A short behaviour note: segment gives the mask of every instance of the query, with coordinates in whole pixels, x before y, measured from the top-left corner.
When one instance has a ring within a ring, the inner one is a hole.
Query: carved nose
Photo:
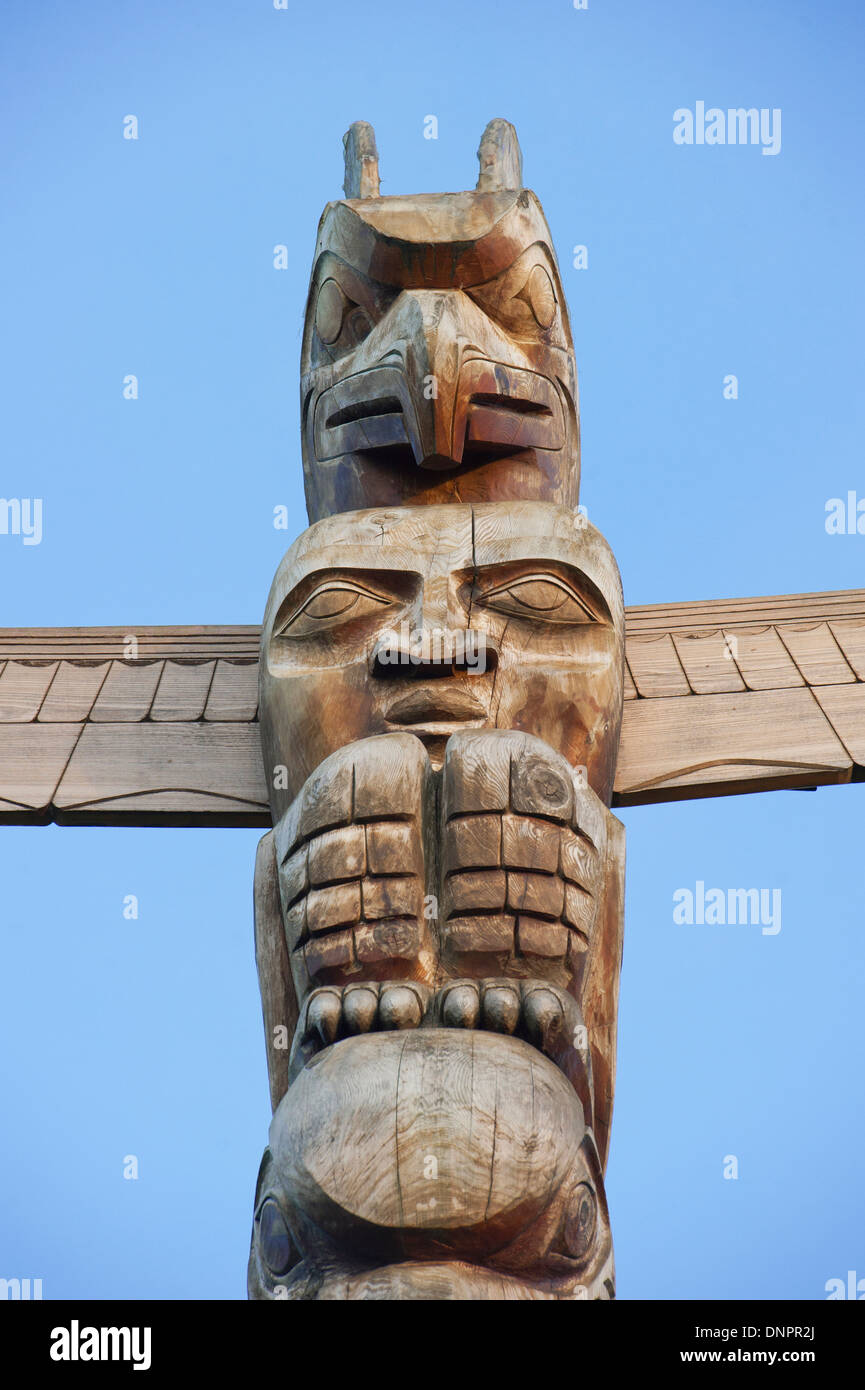
[[[472,629],[445,629],[426,626],[412,630],[405,628],[384,635],[375,645],[370,662],[371,675],[379,679],[427,681],[445,678],[459,674],[481,675],[497,668],[498,653],[485,632]]]
[[[469,301],[458,291],[404,291],[402,314],[414,323],[414,330],[406,344],[406,366],[414,397],[414,421],[409,421],[407,431],[417,467],[441,470],[453,468],[462,462],[465,436],[464,418],[458,423],[456,394],[460,368],[460,335],[466,317],[461,307]]]

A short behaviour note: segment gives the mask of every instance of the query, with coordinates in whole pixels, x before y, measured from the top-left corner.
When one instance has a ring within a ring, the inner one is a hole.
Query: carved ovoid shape
[[[526,1042],[485,1032],[438,1031],[363,1035],[334,1045],[305,1068],[276,1111],[258,1187],[249,1283],[252,1298],[322,1299],[371,1298],[609,1298],[613,1289],[611,1240],[597,1154],[577,1101],[558,1069]],[[381,1124],[382,1104],[390,1108],[390,1124]]]
[[[253,1299],[605,1299],[614,1296],[612,1245],[603,1181],[611,1123],[623,917],[624,830],[609,810],[622,716],[624,613],[619,571],[604,537],[577,512],[579,465],[576,377],[568,318],[548,231],[538,201],[521,187],[521,158],[512,126],[497,119],[483,132],[476,192],[382,199],[373,130],[360,122],[346,135],[346,198],[325,210],[316,251],[302,354],[302,439],[310,525],[278,566],[262,627],[260,723],[274,829],[261,842],[256,864],[256,945],[274,1116],[257,1187],[248,1286]]]
[[[312,270],[301,356],[302,445],[307,506],[311,522],[336,512],[393,503],[541,499],[577,506],[579,483],[579,436],[577,376],[568,314],[550,233],[538,198],[521,186],[521,162],[515,134],[507,122],[493,121],[481,139],[479,188],[472,192],[379,197],[377,153],[371,127],[359,122],[346,137],[346,198],[328,205],[321,219]]]

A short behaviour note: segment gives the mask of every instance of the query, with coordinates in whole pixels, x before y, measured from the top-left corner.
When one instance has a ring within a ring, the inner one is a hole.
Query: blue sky
[[[42,543],[0,535],[0,626],[257,622],[287,536],[271,524],[279,503],[304,528],[297,389],[301,324],[318,216],[342,186],[341,135],[355,118],[376,127],[384,194],[473,187],[478,136],[494,114],[514,121],[522,141],[525,181],[543,200],[560,258],[580,368],[584,503],[616,551],[629,604],[856,587],[865,583],[865,537],[826,534],[825,502],[854,489],[863,498],[862,55],[865,17],[857,1],[766,0],[697,7],[689,0],[495,3],[273,5],[272,1],[8,4],[4,8],[2,291],[7,329],[0,383],[0,495],[43,498]],[[608,1183],[621,1298],[818,1298],[828,1279],[865,1270],[862,1180],[864,788],[856,786],[630,809],[618,1091]],[[0,1087],[6,1136],[0,1160],[0,1276],[43,1277],[45,1297],[243,1297],[253,1184],[270,1117],[250,918],[255,831],[0,828]],[[697,882],[782,889],[783,930],[674,925],[672,893]],[[782,148],[674,145],[673,111],[705,106],[781,108]],[[123,1180],[123,1157],[139,1156],[139,1181]],[[139,376],[139,400],[123,400],[123,377]],[[122,139],[125,115],[139,117],[139,140]],[[124,895],[139,897],[139,920],[123,919]],[[289,269],[273,269],[274,245],[289,246]],[[588,246],[588,269],[571,266],[576,244]],[[726,375],[739,377],[738,400],[723,399]],[[438,140],[423,139],[426,115],[438,116]],[[728,1154],[740,1161],[737,1181],[721,1176]]]

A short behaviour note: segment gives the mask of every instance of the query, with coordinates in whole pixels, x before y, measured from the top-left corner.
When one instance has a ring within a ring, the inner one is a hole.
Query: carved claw
[[[343,1038],[371,1032],[410,1029],[420,1027],[427,1009],[431,991],[417,982],[364,982],[341,987],[326,987],[315,990],[308,998],[296,1036],[291,1069],[292,1075],[319,1051]]]

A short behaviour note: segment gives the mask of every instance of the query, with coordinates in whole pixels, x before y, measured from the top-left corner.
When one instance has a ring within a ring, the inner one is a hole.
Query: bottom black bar
[[[429,1305],[401,1303],[361,1314],[358,1305],[280,1306],[239,1302],[17,1302],[6,1306],[1,1324],[5,1366],[17,1363],[19,1375],[37,1371],[50,1377],[95,1376],[108,1367],[114,1375],[139,1372],[156,1380],[185,1373],[227,1375],[236,1364],[243,1367],[245,1380],[313,1374],[330,1379],[341,1365],[379,1377],[397,1372],[400,1381],[424,1364],[433,1372],[462,1365],[462,1379],[472,1366],[472,1379],[501,1359],[506,1366],[516,1343],[568,1375],[614,1375],[631,1366],[646,1374],[713,1365],[734,1371],[741,1367],[805,1366],[823,1377],[856,1362],[863,1327],[854,1311],[838,1302],[619,1302],[541,1310],[503,1305],[462,1304],[431,1317]],[[391,1359],[405,1341],[410,1361],[399,1371]],[[317,1371],[309,1360],[321,1360]]]

